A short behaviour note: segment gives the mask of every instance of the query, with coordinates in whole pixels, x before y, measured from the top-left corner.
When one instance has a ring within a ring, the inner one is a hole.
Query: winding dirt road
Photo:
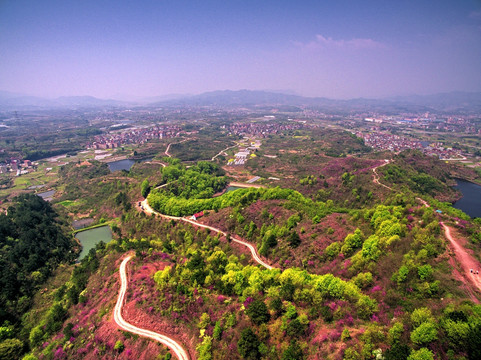
[[[223,155],[227,155],[228,154],[224,152],[226,151],[239,145],[238,144],[237,142],[235,145],[228,147],[222,150],[217,154],[213,157],[212,157],[211,161],[213,161],[219,156],[225,154]]]
[[[121,286],[116,304],[114,310],[114,320],[121,329],[135,334],[155,340],[169,347],[179,360],[191,360],[188,354],[181,345],[171,338],[155,332],[137,327],[127,322],[122,315],[122,307],[124,303],[125,296],[127,289],[127,279],[126,268],[127,264],[132,257],[131,255],[122,260],[119,271],[121,282]]]
[[[379,180],[379,176],[377,172],[377,169],[386,165],[390,163],[390,160],[385,160],[384,159],[385,163],[375,167],[372,170],[374,174],[374,177],[373,182],[388,189],[392,191],[393,189],[390,187],[386,185],[381,183]]]
[[[122,307],[124,303],[125,296],[127,289],[127,282],[126,265],[132,257],[131,255],[122,260],[119,271],[121,282],[121,287],[119,293],[117,302],[114,309],[114,320],[121,329],[145,337],[155,340],[169,347],[179,360],[190,360],[189,356],[182,346],[173,339],[167,336],[145,329],[137,327],[127,322],[122,316]],[[155,214],[167,219],[187,222],[192,224],[195,226],[205,228],[223,235],[227,237],[227,234],[221,230],[214,227],[202,224],[187,218],[164,215],[157,212],[151,208],[146,199],[141,202],[141,209],[148,214]],[[231,238],[231,240],[247,247],[250,251],[254,260],[261,265],[268,269],[272,269],[273,267],[263,261],[257,253],[253,245],[235,238]]]
[[[463,269],[465,276],[469,281],[472,284],[481,292],[481,274],[477,274],[476,271],[481,271],[481,266],[479,262],[472,256],[468,253],[464,247],[451,235],[451,231],[450,227],[446,225],[442,222],[439,223],[443,227],[445,234],[446,238],[448,239],[454,251],[459,266]]]
[[[458,275],[454,276],[466,285],[471,284],[481,293],[481,274],[476,273],[477,271],[481,271],[481,264],[473,256],[469,254],[461,243],[451,235],[451,228],[441,221],[440,224],[444,231],[445,236],[449,241],[454,252],[457,264],[452,260],[452,265],[459,265],[463,271],[460,274],[455,270]],[[390,163],[390,160],[385,160],[385,163],[378,166],[372,169],[374,175],[373,182],[390,190],[394,190],[392,188],[384,184],[379,181],[379,176],[376,170],[380,167],[384,166]],[[471,298],[475,303],[479,303],[478,298],[474,295],[473,290],[468,285],[466,289],[467,290]],[[422,203],[426,207],[431,207],[428,203],[420,197],[415,198]]]
[[[169,152],[170,148],[172,144],[179,144],[189,140],[193,140],[189,138],[186,139],[182,140],[183,141],[173,143],[169,143],[164,153],[167,157],[171,158],[172,156]]]
[[[151,214],[155,214],[160,216],[163,218],[172,220],[181,221],[187,222],[195,226],[208,229],[215,232],[222,234],[223,236],[227,236],[227,233],[217,228],[203,224],[188,218],[182,217],[171,216],[162,214],[152,209],[148,203],[147,198],[141,202],[144,212]],[[253,245],[241,240],[231,237],[232,241],[240,244],[247,247],[250,251],[253,258],[257,263],[264,267],[268,269],[274,268],[268,264],[261,259]]]
[[[157,341],[169,347],[179,360],[190,360],[189,356],[182,346],[173,339],[161,334],[145,329],[139,328],[127,322],[122,316],[122,308],[127,288],[127,284],[126,265],[133,256],[128,256],[121,262],[120,269],[121,287],[116,305],[114,311],[114,319],[120,328],[125,330]],[[440,224],[444,230],[446,238],[450,241],[458,260],[466,274],[470,275],[469,280],[481,292],[481,277],[474,272],[481,269],[480,264],[452,237],[450,228],[442,222]],[[217,228],[199,223],[191,219],[161,214],[152,209],[148,203],[146,198],[141,204],[141,209],[148,214],[155,214],[163,218],[178,221],[183,221],[198,227],[205,228],[227,237],[227,233]],[[259,256],[253,245],[241,240],[232,237],[231,240],[242,245],[247,247],[250,251],[253,258],[258,264],[268,269],[274,268],[263,261]],[[392,188],[379,182],[379,176],[376,169],[389,164],[390,160],[385,160],[385,163],[372,169],[374,176],[373,182],[390,190],[394,190]],[[418,198],[427,208],[430,205],[422,199]],[[170,143],[165,152],[166,156],[171,156],[168,152],[171,144]],[[473,300],[477,300],[473,295]]]
[[[452,260],[450,262],[453,267],[461,267],[462,273],[455,270],[454,277],[462,282],[466,285],[469,283],[475,287],[481,293],[481,275],[475,272],[481,271],[481,264],[471,255],[468,252],[461,242],[461,241],[452,236],[450,227],[445,224],[441,220],[440,224],[444,231],[445,236],[448,240],[454,253],[456,261]],[[466,289],[470,295],[471,299],[476,303],[479,303],[478,298],[474,295],[473,290],[467,286]],[[428,203],[420,197],[415,198],[422,203],[426,207],[431,207]]]

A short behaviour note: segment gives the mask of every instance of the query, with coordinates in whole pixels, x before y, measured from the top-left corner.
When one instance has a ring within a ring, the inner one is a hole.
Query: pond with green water
[[[78,232],[75,236],[80,242],[82,245],[82,250],[79,256],[78,260],[82,260],[86,256],[90,250],[96,246],[100,241],[107,243],[112,239],[112,233],[110,227],[108,225],[96,228]]]

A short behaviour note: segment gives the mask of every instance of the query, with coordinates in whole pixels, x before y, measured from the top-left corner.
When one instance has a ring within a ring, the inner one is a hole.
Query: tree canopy
[[[48,277],[58,264],[66,260],[73,260],[75,256],[71,251],[75,244],[71,236],[66,236],[57,219],[57,215],[49,203],[36,195],[26,194],[15,199],[15,203],[9,207],[7,214],[0,214],[0,323],[5,320],[16,321],[20,315],[29,307],[29,299],[37,287]]]

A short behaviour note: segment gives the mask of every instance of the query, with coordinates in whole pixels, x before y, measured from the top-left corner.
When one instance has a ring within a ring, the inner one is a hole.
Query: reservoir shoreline
[[[462,193],[462,197],[454,202],[453,202],[452,206],[464,212],[472,218],[477,217],[481,217],[481,185],[468,180],[455,178],[456,184],[453,188]]]

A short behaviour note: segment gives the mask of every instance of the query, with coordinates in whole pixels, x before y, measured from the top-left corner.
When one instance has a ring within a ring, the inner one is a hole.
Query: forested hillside
[[[48,202],[35,195],[22,195],[16,199],[14,204],[8,208],[8,214],[0,214],[0,324],[3,324],[1,338],[13,336],[17,331],[20,318],[31,306],[31,300],[34,293],[60,263],[74,260],[76,256],[74,249],[76,244],[71,236],[67,235],[57,218],[57,214]]]

